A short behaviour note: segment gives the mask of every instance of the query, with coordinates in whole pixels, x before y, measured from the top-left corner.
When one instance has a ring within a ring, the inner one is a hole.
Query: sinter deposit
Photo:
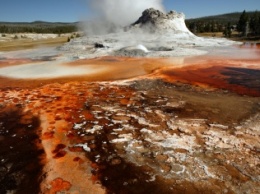
[[[89,58],[112,55],[117,56],[136,56],[159,57],[185,56],[192,55],[201,55],[207,53],[208,47],[223,46],[231,45],[237,43],[221,38],[204,38],[198,37],[191,33],[186,26],[184,21],[185,17],[183,13],[178,13],[174,11],[170,11],[167,15],[160,11],[151,8],[144,11],[141,17],[137,21],[121,30],[117,30],[113,33],[98,35],[94,35],[88,34],[81,38],[72,41],[61,48],[61,50],[66,51],[70,58]]]
[[[116,26],[111,33],[100,35],[86,33],[86,36],[76,39],[59,48],[44,48],[0,53],[0,193],[42,193],[46,194],[63,193],[75,193],[101,194],[105,193],[200,194],[231,194],[260,193],[260,125],[259,48],[251,46],[223,47],[237,43],[225,39],[197,37],[188,30],[184,22],[184,15],[172,11],[167,14],[154,9],[147,9],[137,21],[119,30],[120,26]],[[191,57],[171,57],[180,56],[200,55],[208,52],[207,56]],[[140,56],[131,58],[127,56]]]

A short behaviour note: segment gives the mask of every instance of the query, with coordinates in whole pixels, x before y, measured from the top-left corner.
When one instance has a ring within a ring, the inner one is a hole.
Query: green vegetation
[[[196,34],[205,33],[212,33],[213,36],[221,32],[224,36],[229,37],[233,37],[235,33],[240,37],[253,37],[260,40],[260,11],[250,12],[243,11],[242,13],[238,12],[206,17],[199,18],[193,19],[187,19],[185,22],[190,31]],[[63,23],[57,22],[55,23],[39,21],[29,23],[15,22],[0,22],[0,33],[2,33],[2,37],[5,37],[5,32],[6,34],[13,33],[52,33],[56,34],[71,33],[78,31],[78,23]],[[80,36],[79,34],[75,34],[69,39],[72,39]]]
[[[209,32],[214,33],[219,32],[223,32],[223,35],[227,37],[232,37],[232,32],[237,31],[239,36],[242,37],[256,37],[260,36],[260,11],[250,12],[243,11],[242,13],[240,12],[225,14],[221,15],[211,16],[193,19],[190,19],[186,20],[186,24],[189,29],[194,33],[207,33]]]
[[[230,26],[235,25],[236,25],[238,21],[241,14],[242,13],[237,12],[236,13],[232,13],[220,15],[204,17],[200,18],[192,19],[187,19],[186,22],[187,27],[194,33],[213,32],[223,32],[229,22],[230,24]]]
[[[70,33],[78,31],[77,24],[78,23],[55,23],[47,22],[38,21],[30,23],[6,22],[0,22],[0,33],[50,33],[59,34],[66,33]]]
[[[223,32],[223,33],[225,37],[229,37],[230,39],[232,32],[230,21],[225,28]]]
[[[248,33],[248,29],[249,31],[248,26],[249,17],[248,15],[245,10],[244,12],[243,10],[243,13],[241,15],[237,24],[237,31],[241,33],[242,36],[246,36]]]

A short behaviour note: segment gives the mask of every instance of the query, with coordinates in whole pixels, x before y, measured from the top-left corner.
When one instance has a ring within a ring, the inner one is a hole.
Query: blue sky
[[[54,22],[73,22],[78,21],[90,16],[90,12],[87,7],[86,0],[43,0],[39,1],[33,0],[0,0],[1,9],[0,12],[0,21],[32,22],[33,21],[38,20]],[[193,18],[211,15],[215,15],[219,14],[245,10],[250,11],[260,10],[260,0],[164,0],[163,2],[165,7],[167,11],[171,10],[175,10],[179,12],[184,12],[187,18]]]
[[[250,11],[256,11],[256,10],[260,11],[260,0],[164,0],[164,4],[167,10],[169,10],[173,9],[179,12],[181,12],[185,13],[187,19],[188,18],[193,18],[212,15],[216,15],[225,13],[236,12],[242,12],[243,10]]]

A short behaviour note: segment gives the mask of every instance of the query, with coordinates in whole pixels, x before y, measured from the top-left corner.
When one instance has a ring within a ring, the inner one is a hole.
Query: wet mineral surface
[[[40,190],[38,185],[39,185],[42,178],[40,177],[43,175],[42,168],[41,157],[44,157],[44,152],[42,146],[40,146],[39,132],[37,130],[40,123],[38,117],[34,116],[31,112],[23,112],[22,105],[18,103],[14,105],[13,103],[11,104],[1,104],[0,117],[0,186],[0,193],[5,193],[9,190],[14,190],[18,193],[39,193]]]
[[[175,194],[184,193],[260,193],[260,102],[259,67],[256,59],[246,60],[241,67],[241,60],[233,60],[216,59],[212,65],[209,60],[193,62],[186,66],[174,67],[155,65],[150,70],[144,59],[139,59],[149,70],[149,74],[126,80],[116,81],[92,81],[82,77],[51,79],[21,80],[1,77],[0,110],[0,193],[94,193],[123,193],[171,193]],[[121,68],[122,75],[117,77],[125,77]],[[85,62],[80,60],[81,65]],[[123,59],[119,58],[121,64]]]

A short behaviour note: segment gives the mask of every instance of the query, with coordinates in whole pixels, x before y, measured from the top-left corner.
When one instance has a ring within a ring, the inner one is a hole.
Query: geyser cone
[[[186,33],[190,35],[194,35],[188,30],[184,21],[186,16],[182,13],[178,13],[174,11],[170,11],[169,13],[165,14],[159,10],[153,9],[155,8],[151,8],[144,11],[143,11],[142,15],[136,22],[131,25],[131,27],[137,28],[141,28],[146,30],[150,30],[150,32],[167,31],[171,31],[175,33]]]

